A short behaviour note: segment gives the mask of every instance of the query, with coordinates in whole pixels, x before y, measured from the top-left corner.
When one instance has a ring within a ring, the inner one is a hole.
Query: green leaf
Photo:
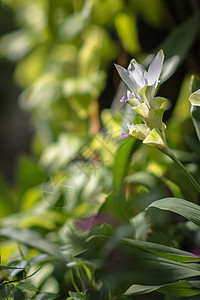
[[[150,172],[144,171],[137,171],[139,172],[134,172],[134,173],[130,175],[125,178],[126,182],[131,183],[129,182],[134,182],[135,184],[144,185],[149,191],[153,191],[155,188],[161,190],[162,193],[163,189],[161,185],[162,183],[161,179],[154,174]]]
[[[131,281],[138,284],[147,285],[161,285],[166,284],[187,278],[193,277],[200,276],[200,267],[198,264],[181,262],[169,259],[161,256],[162,252],[160,251],[159,255],[153,253],[153,251],[148,251],[140,247],[133,245],[127,244],[127,239],[122,239],[122,243],[117,246],[117,253],[122,254],[123,260],[126,265],[126,269],[122,272],[119,266],[115,265],[115,280],[117,280],[117,284],[121,284],[124,280],[131,284]],[[108,252],[109,240],[102,236],[92,236],[88,242],[87,247],[87,251],[81,254],[82,258],[93,261],[97,258],[98,254],[102,259],[104,254],[107,258],[106,263],[112,263],[112,255]],[[121,277],[122,273],[124,275]],[[108,240],[108,243],[105,241]]]
[[[60,251],[59,247],[55,244],[54,244],[47,240],[38,233],[31,230],[25,230],[13,228],[4,228],[0,230],[0,235],[4,236],[11,239],[19,242],[33,248],[38,249],[43,252],[50,254],[61,260],[65,260],[65,258]]]
[[[113,184],[115,189],[117,190],[121,188],[123,184],[124,179],[124,175],[125,177],[127,171],[130,158],[132,153],[134,153],[138,148],[141,143],[140,141],[132,137],[128,137],[123,140],[122,141],[120,145],[116,154],[113,170]]]
[[[32,291],[37,292],[39,291],[38,288],[36,288],[33,284],[25,282],[24,282],[22,283],[21,283],[17,286],[19,289]]]
[[[153,286],[139,285],[135,284],[130,287],[125,293],[125,295],[142,294],[150,293],[151,292],[156,290],[160,292],[168,295],[179,296],[184,296],[184,297],[188,296],[192,296],[200,294],[200,290],[196,289],[192,283],[192,281],[190,282],[184,280],[182,281],[181,281],[164,285]]]
[[[154,291],[158,289],[159,287],[159,286],[143,285],[142,285],[135,284],[131,286],[125,293],[125,295],[143,294],[149,293]]]
[[[147,251],[155,254],[161,257],[165,258],[179,262],[196,262],[200,261],[200,258],[188,252],[184,251],[174,248],[163,245],[158,244],[144,241],[140,241],[131,239],[122,238],[121,240],[122,242],[134,247],[139,247],[137,248],[143,249]]]
[[[190,282],[186,281],[181,281],[174,283],[165,285],[159,288],[158,291],[165,294],[176,296],[180,296],[184,297],[188,296],[192,296],[200,294],[200,289],[197,290]]]
[[[146,209],[148,209],[152,207],[155,207],[164,210],[168,210],[176,213],[184,217],[190,221],[194,223],[199,226],[200,226],[200,206],[189,201],[178,198],[163,198],[165,199],[158,200],[149,205]]]

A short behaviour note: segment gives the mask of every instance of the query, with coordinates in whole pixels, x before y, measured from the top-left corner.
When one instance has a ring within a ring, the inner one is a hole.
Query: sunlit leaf
[[[116,28],[120,38],[124,47],[129,53],[133,54],[137,53],[140,49],[140,44],[139,44],[137,28],[136,21],[136,17],[132,15],[131,17],[128,15],[124,13],[123,13],[116,15],[115,24]]]
[[[41,251],[49,254],[54,256],[59,259],[64,260],[64,257],[60,251],[59,247],[56,244],[52,243],[44,238],[38,233],[31,230],[25,230],[13,228],[4,228],[0,230],[0,235],[19,242],[20,243],[21,243],[40,250]]]

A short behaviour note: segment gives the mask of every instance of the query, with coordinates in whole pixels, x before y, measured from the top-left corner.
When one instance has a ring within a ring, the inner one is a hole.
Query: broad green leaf
[[[116,154],[113,169],[113,183],[114,191],[110,198],[109,197],[109,201],[108,205],[114,213],[116,218],[118,219],[122,219],[124,221],[129,222],[127,215],[124,212],[125,195],[124,194],[124,178],[128,169],[129,162],[131,157],[131,154],[135,152],[139,146],[141,142],[132,137],[126,137],[120,144]]]
[[[19,289],[32,291],[37,292],[39,291],[37,287],[36,288],[33,284],[26,282],[22,282],[24,283],[21,283],[17,286]]]
[[[194,285],[192,285],[192,280],[191,282],[187,281],[183,280],[185,281],[181,281],[164,285],[153,286],[149,285],[150,286],[133,284],[125,293],[125,295],[144,294],[149,293],[156,290],[160,292],[168,295],[179,296],[184,296],[184,297],[188,296],[192,296],[200,294],[200,289],[196,289]]]
[[[188,252],[184,251],[174,248],[159,244],[144,241],[140,241],[131,239],[121,238],[122,242],[134,247],[137,247],[165,258],[179,262],[196,262],[200,261],[200,257],[195,256],[192,254]]]
[[[134,153],[138,148],[141,143],[139,140],[135,140],[135,138],[129,137],[128,137],[123,140],[122,141],[120,145],[116,154],[113,170],[113,184],[115,189],[118,190],[123,186],[123,183],[124,177],[126,174],[128,168],[128,164],[132,153]]]
[[[87,251],[81,254],[82,258],[93,261],[97,260],[98,256],[98,261],[100,268],[103,265],[108,263],[115,266],[115,274],[112,273],[116,281],[119,285],[126,280],[126,284],[131,284],[131,281],[138,284],[147,285],[162,285],[192,277],[200,276],[200,265],[193,263],[186,263],[180,262],[159,256],[149,251],[147,251],[139,247],[127,245],[125,242],[118,245],[115,249],[122,260],[123,257],[123,261],[126,267],[122,272],[120,266],[116,265],[114,260],[113,262],[112,257],[108,251],[109,240],[107,245],[107,238],[100,236],[94,236],[96,237],[91,237],[87,244]],[[100,257],[101,259],[105,256],[104,261],[101,262]]]
[[[165,294],[176,296],[180,296],[184,297],[191,296],[199,295],[200,293],[200,289],[196,289],[190,282],[184,281],[180,281],[175,283],[169,284],[168,284],[159,288],[158,291]]]
[[[152,191],[156,188],[157,189],[159,189],[163,191],[161,184],[162,183],[161,179],[154,174],[150,172],[144,171],[139,171],[130,175],[125,178],[125,181],[129,183],[132,182],[133,182],[140,185],[144,185],[148,190]]]
[[[199,226],[200,226],[200,206],[189,201],[178,198],[163,198],[165,199],[158,200],[149,205],[146,209],[148,209],[152,207],[155,207],[164,210],[168,210],[181,215],[190,221],[194,223]]]
[[[38,233],[31,230],[25,230],[13,228],[4,228],[0,230],[0,235],[19,242],[28,246],[31,247],[38,249],[43,252],[47,253],[54,256],[58,259],[62,260],[66,260],[60,251],[60,250],[58,246],[47,240]]]
[[[144,294],[152,292],[158,289],[159,287],[159,286],[143,285],[133,284],[125,293],[125,295],[141,294]]]

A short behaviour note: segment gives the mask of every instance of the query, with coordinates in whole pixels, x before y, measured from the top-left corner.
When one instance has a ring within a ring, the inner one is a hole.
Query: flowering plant
[[[165,134],[166,125],[162,122],[163,114],[166,108],[164,106],[166,99],[162,97],[155,97],[156,89],[160,81],[159,79],[162,69],[164,58],[163,50],[160,50],[155,57],[149,66],[148,71],[134,59],[131,60],[127,70],[121,66],[116,64],[116,68],[121,78],[127,86],[127,95],[122,97],[121,102],[128,103],[136,113],[140,116],[144,123],[142,124],[127,124],[129,132],[121,135],[122,138],[130,136],[134,137],[143,141],[143,143],[156,148],[171,158],[175,162],[177,163],[182,170],[200,193],[200,186],[178,159],[172,151],[167,145]],[[190,101],[193,106],[200,106],[200,90],[196,90],[189,98]]]
[[[162,50],[160,50],[149,66],[148,71],[145,70],[143,66],[137,63],[135,59],[131,60],[127,70],[121,66],[115,65],[120,76],[126,85],[127,87],[127,95],[122,98],[119,102],[125,102],[132,106],[132,108],[141,118],[144,122],[144,124],[127,124],[130,133],[124,133],[120,136],[123,138],[128,136],[132,136],[142,140],[144,144],[147,144],[155,147],[167,154],[169,154],[169,150],[167,146],[165,135],[164,131],[166,127],[162,120],[165,109],[164,104],[166,103],[166,99],[162,97],[155,97],[156,89],[160,81],[159,79],[162,69],[164,58],[164,54]]]

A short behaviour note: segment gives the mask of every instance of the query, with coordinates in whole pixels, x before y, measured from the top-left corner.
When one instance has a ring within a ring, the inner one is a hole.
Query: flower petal
[[[137,89],[139,88],[139,87],[135,80],[128,70],[127,70],[121,66],[116,64],[115,65],[115,66],[121,78],[132,92],[133,92]]]
[[[126,104],[127,100],[125,97],[125,96],[123,96],[120,101],[121,102],[125,102]]]
[[[157,83],[161,72],[164,58],[164,55],[163,50],[160,50],[157,54],[156,56],[150,65],[148,71],[147,79],[148,83],[148,85],[153,85],[156,81]]]
[[[200,106],[200,89],[196,91],[190,95],[189,100],[190,101],[192,105]]]
[[[134,79],[138,85],[139,88],[145,86],[146,84],[147,73],[143,66],[136,62],[137,61],[133,59],[129,65],[128,70],[130,73],[132,78],[134,78]]]

